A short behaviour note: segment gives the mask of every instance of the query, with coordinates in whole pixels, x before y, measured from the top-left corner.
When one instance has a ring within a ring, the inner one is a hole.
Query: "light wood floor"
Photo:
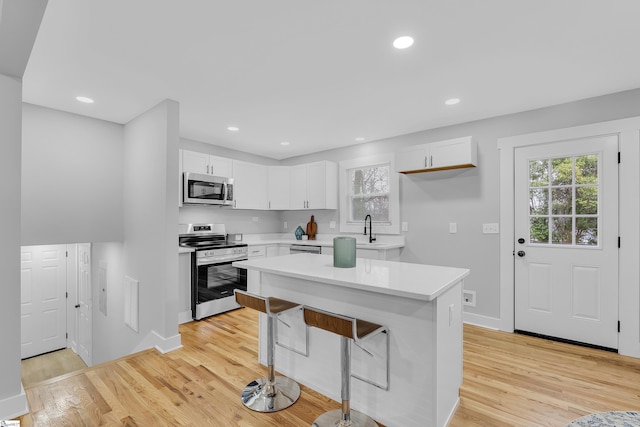
[[[244,408],[239,399],[239,391],[247,382],[264,374],[264,368],[257,363],[257,315],[253,310],[241,309],[201,321],[180,325],[183,348],[164,355],[149,350],[114,361],[25,387],[31,413],[21,418],[23,427],[60,425],[71,426],[189,426],[296,427],[309,426],[320,413],[340,407],[337,403],[303,386],[300,400],[287,410],[271,414],[259,414]],[[464,382],[461,392],[461,403],[450,423],[450,427],[499,426],[563,426],[572,419],[593,412],[613,410],[640,410],[640,361],[610,353],[518,335],[503,333],[465,325],[464,336]]]

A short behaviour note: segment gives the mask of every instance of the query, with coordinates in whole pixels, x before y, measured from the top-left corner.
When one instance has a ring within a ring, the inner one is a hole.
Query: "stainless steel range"
[[[235,301],[233,289],[247,290],[247,274],[245,269],[240,269],[232,266],[233,261],[244,260],[248,258],[248,245],[241,242],[227,240],[225,224],[180,224],[179,246],[195,249],[191,257],[191,308],[193,318],[197,320],[240,307]]]

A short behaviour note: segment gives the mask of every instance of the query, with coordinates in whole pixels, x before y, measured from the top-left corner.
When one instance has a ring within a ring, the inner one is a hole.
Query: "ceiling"
[[[279,159],[360,143],[356,138],[372,141],[432,128],[568,102],[640,87],[640,2],[636,0],[482,0],[54,0],[50,0],[23,79],[23,101],[123,124],[167,98],[180,102],[181,137]],[[414,46],[401,51],[392,47],[393,38],[410,34],[415,40]],[[74,99],[79,95],[91,97],[96,103],[83,105]],[[454,97],[462,99],[458,105],[445,105],[443,101]],[[227,126],[237,126],[239,131],[230,133]]]

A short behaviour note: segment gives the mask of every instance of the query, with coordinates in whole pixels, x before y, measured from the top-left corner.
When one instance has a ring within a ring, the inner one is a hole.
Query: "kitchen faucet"
[[[369,243],[372,243],[377,240],[376,239],[372,234],[372,219],[370,214],[367,214],[364,221],[365,224],[364,229],[364,235],[367,235],[367,219],[369,219]]]

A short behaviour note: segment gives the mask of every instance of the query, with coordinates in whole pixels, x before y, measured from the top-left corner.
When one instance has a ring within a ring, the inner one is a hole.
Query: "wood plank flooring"
[[[328,410],[339,409],[339,404],[303,386],[300,400],[286,410],[271,414],[256,413],[245,408],[240,402],[239,392],[247,382],[264,374],[264,368],[257,363],[257,313],[252,310],[240,309],[201,321],[180,325],[183,348],[164,355],[149,350],[107,363],[25,387],[31,412],[21,418],[22,426],[189,426],[294,427],[309,426],[318,415]],[[563,426],[572,419],[588,413],[612,410],[640,410],[640,360],[620,356],[616,354],[465,325],[464,334],[464,382],[461,392],[461,402],[451,422],[450,427],[501,426]]]

